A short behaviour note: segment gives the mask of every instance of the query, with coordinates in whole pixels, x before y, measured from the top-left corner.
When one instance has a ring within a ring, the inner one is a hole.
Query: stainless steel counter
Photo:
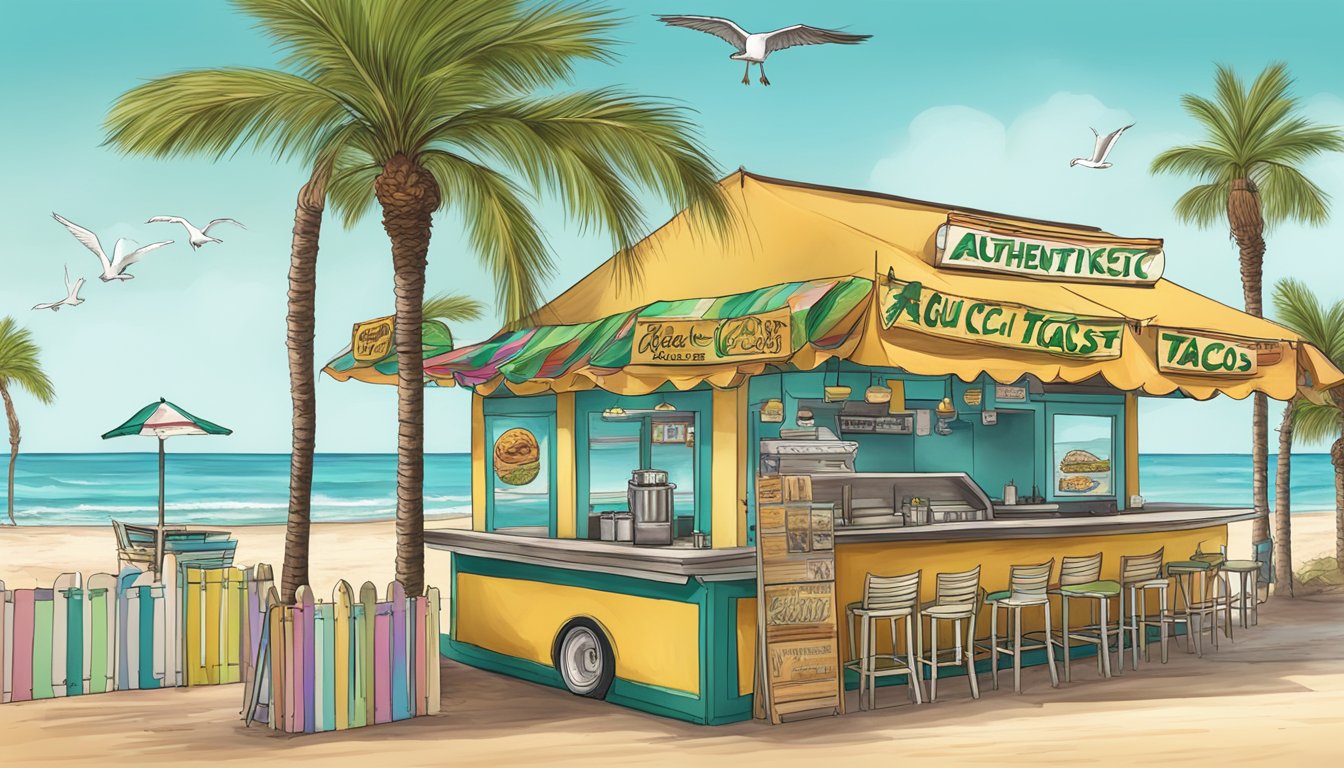
[[[459,530],[426,530],[425,540],[428,547],[457,553],[572,570],[593,571],[673,583],[685,583],[693,577],[703,581],[755,578],[755,548],[697,549],[683,543],[654,547],[580,539],[554,539]]]
[[[1221,508],[1198,505],[1164,504],[1149,504],[1144,508],[1106,515],[1036,516],[1015,516],[983,521],[946,523],[914,526],[889,526],[875,525],[836,527],[835,533],[837,546],[848,543],[894,541],[940,541],[995,540],[1187,530],[1231,523],[1256,518],[1256,511],[1246,508]]]

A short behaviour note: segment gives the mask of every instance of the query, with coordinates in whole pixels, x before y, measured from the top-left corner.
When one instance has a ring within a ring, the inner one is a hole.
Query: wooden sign
[[[1028,398],[1028,391],[1026,386],[1000,385],[995,385],[995,400],[998,402],[1026,402]]]
[[[1257,342],[1169,329],[1159,329],[1155,353],[1159,370],[1215,376],[1254,376],[1258,371],[1259,359]]]
[[[790,308],[786,307],[774,311],[734,318],[712,319],[637,318],[630,363],[652,365],[699,365],[787,357],[792,351]]]
[[[886,281],[881,304],[883,328],[900,327],[959,341],[988,344],[1073,358],[1094,359],[1112,359],[1120,357],[1122,350],[1124,320],[1091,318],[1019,305],[1003,304],[944,293],[924,286],[919,282]]]
[[[757,584],[759,668],[755,692],[764,706],[759,708],[776,724],[794,716],[843,713],[843,672],[839,647],[834,551],[834,507],[811,504],[811,478],[806,476],[774,476],[757,478]]]
[[[390,354],[393,344],[394,316],[388,316],[355,324],[352,331],[352,355],[356,361],[365,362],[378,361]]]
[[[1121,238],[1103,233],[1062,233],[1038,231],[1021,225],[989,220],[953,213],[940,229],[936,243],[935,263],[938,267],[1059,280],[1108,284],[1151,285],[1161,278],[1165,263],[1162,239]]]

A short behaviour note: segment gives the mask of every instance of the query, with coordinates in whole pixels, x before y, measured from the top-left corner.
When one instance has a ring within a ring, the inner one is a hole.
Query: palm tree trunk
[[[320,230],[324,208],[326,178],[325,173],[316,170],[298,194],[291,247],[287,319],[287,344],[292,406],[292,442],[290,490],[280,599],[287,603],[293,602],[297,588],[309,583],[308,567],[311,512],[311,495],[316,423],[316,401],[314,387],[314,350],[316,267]]]
[[[0,379],[0,395],[3,399],[8,423],[10,450],[10,458],[8,467],[7,506],[8,520],[11,525],[16,525],[14,513],[14,479],[16,463],[20,444],[20,426],[7,385],[4,379]]]
[[[396,577],[409,597],[421,595],[424,585],[423,456],[423,375],[422,312],[425,276],[433,213],[439,206],[441,192],[431,174],[412,159],[399,154],[389,159],[375,182],[375,191],[384,214],[383,224],[392,244],[395,293],[395,346],[398,357],[398,436]]]
[[[1285,405],[1279,431],[1275,496],[1273,557],[1275,565],[1275,579],[1277,583],[1286,585],[1291,583],[1292,575],[1291,518],[1291,493],[1290,489],[1291,471],[1291,453],[1293,434],[1293,413],[1295,401],[1290,401]],[[1278,590],[1276,596],[1292,595],[1291,590]]]
[[[1229,226],[1239,248],[1241,274],[1246,312],[1257,317],[1263,317],[1262,283],[1263,257],[1265,251],[1264,226],[1260,198],[1255,184],[1249,177],[1231,181],[1228,198],[1227,211]],[[1264,393],[1256,393],[1254,397],[1252,458],[1253,462],[1253,506],[1260,515],[1253,523],[1252,539],[1257,542],[1269,536],[1268,509],[1268,402]]]
[[[1340,421],[1341,437],[1334,442],[1331,449],[1331,457],[1335,472],[1336,533],[1336,567],[1344,571],[1344,412],[1341,412]]]

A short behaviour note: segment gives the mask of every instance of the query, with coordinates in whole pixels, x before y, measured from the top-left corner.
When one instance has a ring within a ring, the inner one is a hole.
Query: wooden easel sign
[[[758,478],[757,594],[759,655],[756,693],[762,705],[756,710],[775,724],[789,720],[843,713],[843,681],[840,661],[835,582],[833,506],[812,504],[810,476],[770,476]]]

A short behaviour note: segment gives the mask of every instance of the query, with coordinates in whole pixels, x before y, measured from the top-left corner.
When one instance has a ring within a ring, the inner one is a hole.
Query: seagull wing
[[[834,43],[839,44],[857,44],[869,39],[871,35],[851,34],[799,24],[765,33],[765,50],[767,54],[776,51],[796,46]]]
[[[68,293],[70,290],[71,284],[69,279],[68,266],[67,264],[64,268],[64,281],[65,287]]]
[[[61,302],[52,302],[50,303],[41,303],[33,306],[31,310],[57,309],[60,306]]]
[[[684,15],[666,15],[657,17],[659,21],[672,26],[682,27],[707,33],[718,37],[741,51],[745,50],[746,40],[749,34],[734,22],[725,18],[704,16]]]
[[[110,267],[110,262],[97,237],[93,232],[74,223],[53,212],[52,217],[63,225],[75,238],[97,256],[105,270]]]
[[[1105,137],[1098,140],[1097,148],[1094,153],[1098,162],[1104,161],[1118,139],[1126,130],[1135,124],[1129,124],[1109,134]]]
[[[68,300],[78,300],[78,294],[85,282],[85,279],[81,277],[77,279],[69,295]]]
[[[112,265],[115,271],[120,272],[131,265],[139,261],[143,256],[149,252],[165,246],[173,244],[172,240],[152,243],[125,254],[119,255],[116,261]]]
[[[246,227],[240,222],[231,218],[218,218],[210,221],[201,231],[204,234],[208,234],[211,228],[217,224],[224,223],[230,223],[246,230]]]
[[[171,223],[180,224],[186,226],[190,226],[188,221],[183,218],[176,216],[155,216],[148,219],[146,223]]]

